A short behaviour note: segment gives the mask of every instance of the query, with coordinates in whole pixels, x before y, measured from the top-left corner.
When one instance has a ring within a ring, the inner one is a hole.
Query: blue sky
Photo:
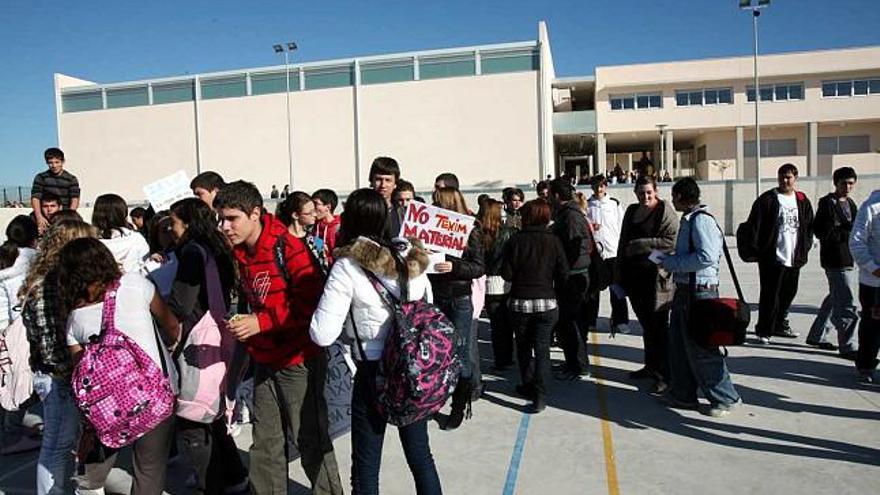
[[[103,83],[274,64],[280,61],[270,48],[275,43],[294,39],[300,46],[297,57],[307,61],[383,53],[536,39],[539,19],[548,23],[557,76],[591,74],[595,66],[602,65],[751,54],[751,23],[748,15],[738,10],[736,0],[654,0],[458,1],[334,1],[308,2],[272,0],[151,0],[147,2],[34,0],[0,0],[0,143],[0,185],[29,185],[33,174],[44,169],[42,150],[57,143],[52,77],[55,71]],[[880,0],[776,0],[761,18],[761,49],[763,53],[880,44]]]

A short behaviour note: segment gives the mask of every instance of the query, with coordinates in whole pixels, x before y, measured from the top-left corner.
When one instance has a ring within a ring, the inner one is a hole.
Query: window
[[[62,109],[64,113],[94,110],[98,110],[103,108],[103,100],[101,90],[63,94],[62,96]]]
[[[870,140],[868,135],[858,135],[854,136],[844,136],[822,137],[818,137],[818,154],[823,155],[863,153],[870,153]]]
[[[288,84],[286,80],[287,71],[283,72],[265,73],[251,75],[251,90],[252,95],[261,95],[287,92]],[[300,86],[299,79],[299,70],[293,67],[289,73],[289,88],[291,92],[295,91],[299,91]]]
[[[193,81],[188,81],[183,83],[159,84],[153,85],[153,104],[163,104],[194,101],[194,86]]]
[[[107,108],[120,108],[136,106],[144,106],[149,104],[148,90],[146,85],[141,87],[117,89],[107,89]]]
[[[364,64],[360,66],[361,80],[361,84],[374,84],[405,81],[410,81],[414,80],[414,65],[412,59],[391,61],[376,63]]]
[[[633,109],[662,108],[662,95],[658,93],[653,94],[624,95],[614,95],[610,97],[611,110],[626,110]]]
[[[761,101],[791,101],[804,99],[803,83],[782,83],[771,85],[762,85],[760,88]],[[750,103],[755,101],[755,94],[753,86],[749,86],[746,91],[747,95],[747,99]]]
[[[761,157],[778,157],[793,156],[797,154],[797,139],[772,139],[761,141]],[[744,144],[744,153],[745,157],[755,157],[755,141],[746,141]]]
[[[538,70],[539,66],[539,60],[537,50],[530,49],[525,51],[521,50],[494,52],[485,52],[481,53],[481,74],[490,74]]]
[[[420,71],[420,79],[432,79],[463,76],[473,76],[476,72],[476,67],[474,53],[461,55],[432,57],[419,57]]]
[[[871,94],[880,94],[880,79],[872,79],[869,83],[869,89]]]
[[[201,80],[201,95],[202,99],[214,99],[246,96],[246,75],[241,75],[232,77]]]
[[[707,157],[707,145],[703,145],[698,147],[697,152],[697,161],[699,162],[706,161]]]
[[[676,91],[676,106],[695,106],[706,105],[729,104],[733,104],[732,88],[713,88],[701,90],[682,90]]]
[[[865,95],[869,94],[869,80],[858,80],[853,82],[853,91],[854,95]]]
[[[305,88],[308,90],[344,87],[353,85],[353,73],[352,66],[337,67],[313,69],[305,71]]]
[[[880,94],[880,79],[860,79],[857,80],[824,81],[822,84],[822,93],[823,97],[839,97],[862,96]]]

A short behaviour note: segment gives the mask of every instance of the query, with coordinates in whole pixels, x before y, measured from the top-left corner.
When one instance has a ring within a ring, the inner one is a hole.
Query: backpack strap
[[[205,280],[208,298],[209,310],[217,321],[224,319],[227,313],[226,305],[222,291],[222,286],[219,275],[219,268],[217,264],[215,256],[207,251],[201,244],[197,242],[192,243],[200,253],[204,262],[204,268]]]
[[[745,305],[745,300],[731,257],[723,232],[712,214],[703,210],[698,210],[694,212],[690,221],[693,222],[696,216],[701,215],[706,215],[712,218],[721,233],[723,250],[726,260],[737,294],[739,300]],[[690,250],[693,251],[694,247],[692,234],[693,232],[693,224],[691,224],[691,235],[689,236]],[[691,285],[695,286],[695,273],[691,273]]]
[[[286,257],[286,247],[287,243],[285,235],[280,235],[273,246],[274,261],[282,276],[285,281],[286,285],[290,285],[291,278],[285,261]]]
[[[101,339],[107,330],[116,329],[115,324],[116,297],[120,284],[120,280],[116,279],[106,287],[103,299],[103,303],[101,325],[101,329],[98,338]]]

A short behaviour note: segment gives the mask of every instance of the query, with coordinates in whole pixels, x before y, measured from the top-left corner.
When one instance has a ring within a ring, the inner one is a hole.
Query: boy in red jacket
[[[264,212],[261,194],[253,184],[237,180],[218,192],[213,204],[220,217],[222,230],[233,247],[233,254],[239,266],[241,285],[253,314],[239,316],[230,321],[229,328],[246,347],[257,364],[255,375],[253,444],[250,449],[250,478],[254,493],[287,493],[288,477],[284,432],[294,440],[301,454],[303,468],[311,482],[314,494],[343,494],[332,442],[328,433],[327,408],[323,393],[327,368],[327,355],[309,338],[309,324],[322,293],[324,281],[305,244],[288,233],[284,225],[272,215]]]

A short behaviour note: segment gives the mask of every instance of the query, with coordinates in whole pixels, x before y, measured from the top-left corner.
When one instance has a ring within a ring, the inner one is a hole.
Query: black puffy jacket
[[[429,274],[434,297],[446,299],[454,297],[471,295],[472,291],[471,287],[472,281],[484,275],[485,271],[484,253],[482,242],[482,231],[478,222],[469,236],[466,248],[461,258],[447,255],[447,261],[452,262],[452,271],[444,274]]]

